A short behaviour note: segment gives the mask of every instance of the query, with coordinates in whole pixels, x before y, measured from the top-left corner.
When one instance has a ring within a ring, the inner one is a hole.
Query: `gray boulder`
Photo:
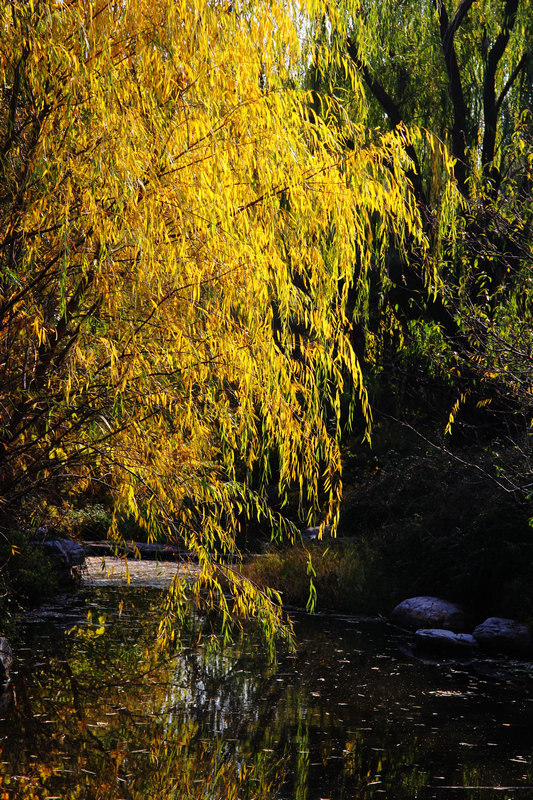
[[[57,538],[39,542],[35,542],[34,545],[42,550],[51,560],[55,566],[58,572],[63,578],[68,579],[77,576],[85,562],[86,553],[83,547],[73,540],[64,538]]]
[[[407,629],[435,628],[456,631],[465,630],[465,614],[461,607],[453,603],[435,597],[425,596],[419,596],[404,600],[395,607],[391,615],[391,620],[396,624]]]
[[[530,630],[524,625],[514,620],[497,617],[490,617],[474,629],[473,635],[481,647],[488,650],[521,653],[531,653],[533,649],[533,640]]]
[[[5,687],[6,687],[10,680],[10,671],[13,661],[13,655],[12,650],[8,642],[5,638],[0,636],[0,690]]]
[[[44,549],[47,554],[54,559],[60,560],[64,564],[70,567],[83,565],[85,558],[85,551],[83,547],[73,540],[61,538],[55,539],[42,542],[40,546]]]
[[[443,629],[418,629],[415,634],[415,644],[421,649],[432,652],[446,653],[454,656],[467,655],[479,648],[478,642],[471,634],[461,633],[455,633],[449,630]]]

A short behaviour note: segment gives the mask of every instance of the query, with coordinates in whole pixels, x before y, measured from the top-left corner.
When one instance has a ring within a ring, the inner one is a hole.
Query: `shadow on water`
[[[432,798],[480,800],[533,797],[532,685],[528,665],[512,660],[425,664],[402,653],[400,633],[379,620],[295,615],[299,649],[295,655],[282,654],[276,667],[268,663],[251,632],[244,641],[216,652],[205,637],[197,643],[204,622],[191,617],[188,643],[175,655],[158,656],[153,647],[159,590],[138,586],[126,589],[104,584],[83,588],[78,594],[28,616],[21,633],[11,691],[1,710],[0,798],[112,800],[183,800],[320,800]]]

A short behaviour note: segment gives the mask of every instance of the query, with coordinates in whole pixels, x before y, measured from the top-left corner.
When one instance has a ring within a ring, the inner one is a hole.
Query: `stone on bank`
[[[405,600],[396,606],[391,614],[391,621],[402,628],[416,631],[415,640],[418,647],[429,650],[474,652],[478,647],[484,650],[512,654],[533,655],[533,635],[527,626],[515,620],[498,617],[490,617],[475,628],[471,634],[466,632],[466,615],[462,607],[454,603],[431,596],[417,596]]]
[[[474,629],[473,635],[481,647],[488,650],[505,651],[519,653],[533,653],[533,639],[528,628],[515,620],[497,617],[490,617]]]
[[[414,630],[425,628],[441,629],[459,632],[465,630],[465,614],[463,609],[457,604],[431,596],[419,596],[404,600],[395,607],[391,615],[392,621],[399,626]]]

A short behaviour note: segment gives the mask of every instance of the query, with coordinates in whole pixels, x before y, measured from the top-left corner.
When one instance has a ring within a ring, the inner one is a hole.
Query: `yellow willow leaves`
[[[17,84],[17,115],[1,129],[5,155],[1,158],[11,216],[3,235],[13,235],[18,249],[0,298],[15,323],[31,318],[34,330],[23,326],[25,342],[6,337],[2,348],[9,351],[9,400],[2,423],[7,448],[12,452],[10,480],[30,462],[37,473],[62,446],[63,475],[103,477],[116,491],[117,515],[129,513],[152,532],[181,538],[203,567],[192,594],[220,606],[227,620],[252,613],[259,617],[271,640],[282,619],[275,594],[262,592],[218,560],[221,553],[235,553],[241,515],[256,515],[271,526],[291,527],[270,512],[263,493],[269,480],[277,483],[281,495],[298,490],[303,521],[336,522],[342,486],[338,440],[342,394],[354,396],[368,425],[371,414],[351,339],[346,300],[354,281],[364,297],[371,269],[381,269],[390,243],[400,248],[408,235],[423,247],[415,203],[404,177],[406,130],[384,136],[378,145],[369,145],[360,126],[350,126],[356,146],[346,153],[336,123],[341,101],[310,119],[309,98],[296,81],[306,15],[320,13],[321,3],[291,9],[280,3],[152,2],[125,0],[119,4],[74,0],[70,2],[14,3],[0,12],[3,41],[0,80],[9,95]],[[45,431],[40,417],[28,417],[22,390],[29,369],[32,392],[48,413]],[[168,603],[169,616],[182,614],[185,593],[181,586]],[[35,428],[34,455],[20,445],[22,429]],[[228,589],[234,602],[222,601]]]

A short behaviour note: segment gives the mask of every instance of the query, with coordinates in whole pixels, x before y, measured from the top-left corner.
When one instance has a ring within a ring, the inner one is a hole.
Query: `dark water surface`
[[[194,800],[319,800],[432,798],[445,799],[533,798],[533,686],[529,664],[506,659],[480,660],[470,664],[421,662],[408,654],[406,638],[383,621],[303,615],[294,617],[299,646],[296,655],[281,655],[277,666],[269,665],[251,632],[242,643],[214,652],[205,636],[196,644],[203,622],[192,620],[189,645],[172,657],[157,657],[151,644],[156,630],[158,589],[136,586],[126,590],[104,584],[84,587],[76,596],[29,615],[14,646],[16,653],[12,692],[5,695],[0,713],[0,798],[46,798]]]

